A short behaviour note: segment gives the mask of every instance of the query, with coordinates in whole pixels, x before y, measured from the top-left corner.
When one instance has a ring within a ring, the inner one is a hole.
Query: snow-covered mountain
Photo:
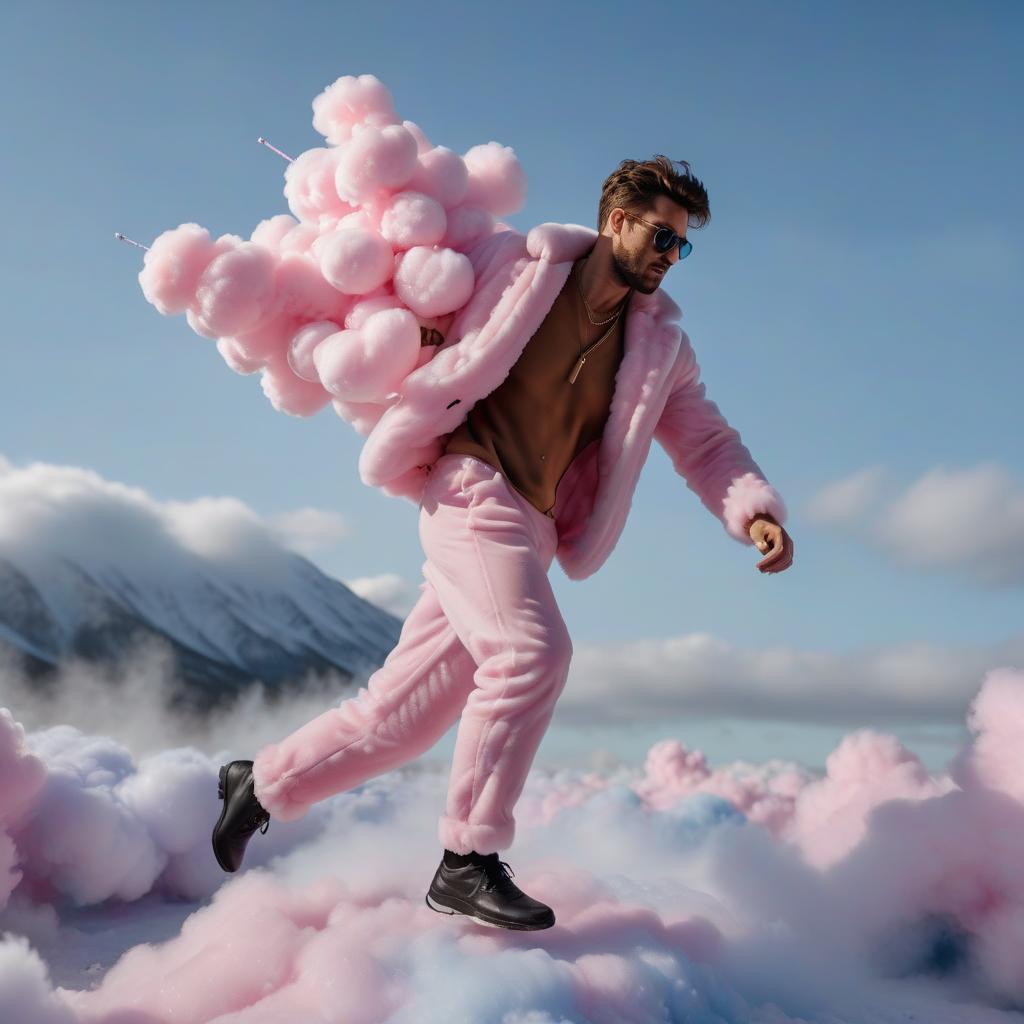
[[[229,698],[258,679],[273,689],[290,688],[312,675],[333,671],[345,679],[365,674],[379,666],[398,640],[402,621],[362,599],[300,555],[277,549],[259,566],[183,556],[173,561],[140,557],[129,540],[123,551],[114,536],[99,545],[89,545],[76,552],[34,549],[17,558],[8,550],[0,556],[0,647],[12,652],[41,686],[67,656],[113,665],[130,656],[139,640],[167,643],[182,684],[173,701],[195,708],[205,708]]]

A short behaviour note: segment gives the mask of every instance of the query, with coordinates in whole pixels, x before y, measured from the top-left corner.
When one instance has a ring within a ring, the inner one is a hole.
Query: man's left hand
[[[748,532],[758,550],[768,553],[756,566],[761,573],[773,573],[783,571],[791,565],[793,560],[793,541],[784,528],[769,513],[758,513],[748,523]]]

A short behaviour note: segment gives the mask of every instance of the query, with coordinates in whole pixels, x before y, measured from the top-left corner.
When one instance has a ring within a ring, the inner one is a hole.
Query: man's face
[[[664,276],[679,257],[678,245],[664,253],[657,252],[653,244],[653,237],[657,230],[657,225],[664,225],[674,229],[679,236],[685,237],[688,225],[688,212],[667,196],[659,195],[647,209],[628,211],[616,207],[610,214],[605,228],[611,230],[613,268],[623,283],[643,294],[650,294],[659,287]],[[646,224],[624,215],[627,211],[652,223]]]

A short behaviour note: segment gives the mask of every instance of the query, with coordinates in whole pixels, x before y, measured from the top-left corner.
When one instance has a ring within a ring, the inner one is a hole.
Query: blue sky
[[[492,139],[515,149],[530,182],[525,208],[505,219],[522,231],[546,219],[594,225],[601,183],[623,157],[687,159],[710,192],[712,222],[693,234],[694,254],[662,284],[679,304],[709,392],[788,503],[795,565],[775,577],[756,571],[757,552],[730,539],[653,445],[620,545],[597,576],[577,584],[552,567],[555,592],[576,645],[617,645],[704,632],[753,657],[775,647],[841,658],[913,644],[940,658],[955,650],[992,665],[1023,652],[1024,457],[1020,445],[1022,355],[1018,305],[1024,257],[1020,104],[1024,12],[1018,4],[649,3],[633,14],[615,4],[250,4],[6,4],[0,52],[4,201],[5,400],[0,406],[0,455],[18,465],[34,460],[84,467],[168,501],[232,494],[264,517],[312,506],[343,517],[352,534],[316,553],[317,564],[346,581],[396,574],[414,591],[422,562],[413,505],[361,485],[356,468],[361,438],[328,407],[309,420],[275,413],[255,378],[235,375],[181,317],[162,317],[145,301],[137,281],[141,252],[112,238],[116,230],[145,243],[185,220],[246,237],[260,220],[285,211],[282,159],[255,142],[260,134],[291,155],[324,142],[311,126],[311,100],[340,75],[372,72],[391,89],[399,115],[419,123],[430,138],[459,152]],[[963,680],[964,705],[981,680]]]

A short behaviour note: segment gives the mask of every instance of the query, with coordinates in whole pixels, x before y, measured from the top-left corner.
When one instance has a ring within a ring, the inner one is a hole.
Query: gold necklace
[[[581,263],[585,263],[589,256],[579,263],[574,264],[574,268],[577,286],[580,295],[586,309],[588,318],[593,325],[601,325],[609,322],[617,316],[625,300],[625,298],[612,316],[605,320],[595,320],[593,317],[593,312],[587,301],[584,293],[582,287],[580,275],[580,269]]]
[[[615,327],[615,323],[620,315],[632,291],[631,290],[610,319],[611,324],[599,339],[587,347],[586,351],[582,351],[582,342],[580,355],[569,376],[569,383],[574,383],[588,355],[609,336]],[[586,300],[582,293],[582,287],[580,293],[586,307]],[[597,325],[589,316],[589,306],[588,311],[588,319]],[[608,319],[599,323],[609,323]],[[579,286],[579,279],[577,275],[577,283]]]

